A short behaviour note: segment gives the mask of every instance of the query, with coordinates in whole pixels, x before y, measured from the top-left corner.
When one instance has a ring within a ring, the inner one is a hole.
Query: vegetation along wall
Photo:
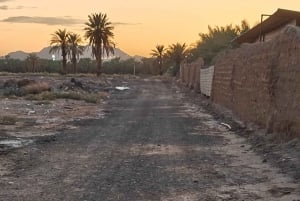
[[[215,103],[222,105],[230,109],[246,122],[254,122],[272,132],[284,133],[290,135],[300,137],[300,41],[300,28],[290,25],[285,28],[280,35],[268,42],[243,45],[239,48],[223,52],[216,60],[213,84],[212,99]]]

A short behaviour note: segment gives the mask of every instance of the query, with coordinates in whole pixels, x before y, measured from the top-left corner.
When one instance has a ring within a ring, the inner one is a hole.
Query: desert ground
[[[103,76],[99,78],[92,76],[67,77],[43,75],[2,75],[0,82],[0,201],[38,201],[42,200],[95,201],[207,201],[251,201],[255,200],[270,201],[300,201],[300,144],[298,140],[293,140],[281,142],[257,128],[244,124],[227,112],[212,105],[206,97],[188,91],[173,79],[161,77]]]

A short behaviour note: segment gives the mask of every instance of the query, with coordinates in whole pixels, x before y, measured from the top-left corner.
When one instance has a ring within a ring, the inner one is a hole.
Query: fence
[[[200,89],[201,93],[209,97],[211,96],[212,86],[214,71],[214,66],[210,66],[209,68],[201,69],[200,76]]]
[[[181,82],[190,88],[195,90],[196,92],[200,92],[207,96],[211,96],[213,78],[214,72],[214,66],[211,66],[207,68],[203,68],[203,62],[204,64],[202,57],[195,62],[189,64],[185,63],[186,64],[181,65],[180,72],[180,78]]]

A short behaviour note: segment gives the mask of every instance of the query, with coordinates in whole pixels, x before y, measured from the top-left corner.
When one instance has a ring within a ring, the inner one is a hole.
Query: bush
[[[27,94],[36,94],[40,93],[44,91],[49,91],[50,89],[50,87],[48,83],[44,82],[37,82],[39,83],[34,83],[26,85],[27,86],[22,87],[24,93]]]
[[[17,118],[14,116],[0,116],[0,125],[15,125],[17,121]]]
[[[85,93],[81,92],[51,92],[47,91],[49,92],[43,92],[39,94],[30,94],[26,96],[26,99],[29,100],[43,101],[59,99],[67,99],[78,100],[82,100],[88,103],[97,103],[102,99],[107,97],[108,95],[108,94],[103,92],[94,94]]]

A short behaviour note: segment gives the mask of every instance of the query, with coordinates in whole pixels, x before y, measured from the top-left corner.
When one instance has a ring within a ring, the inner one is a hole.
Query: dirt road
[[[58,135],[35,138],[34,142],[22,148],[10,151],[1,155],[1,160],[6,160],[9,165],[10,171],[0,177],[0,200],[12,201],[16,200],[29,201],[54,200],[81,201],[160,201],[195,201],[242,200],[246,201],[255,200],[300,200],[299,185],[286,175],[280,174],[278,170],[270,165],[259,156],[252,152],[245,140],[227,129],[203,108],[193,105],[176,87],[154,79],[130,80],[125,84],[131,89],[114,93],[107,102],[105,110],[106,116],[100,119],[83,120],[72,123],[76,126],[80,125],[80,129],[71,131],[62,130]]]

